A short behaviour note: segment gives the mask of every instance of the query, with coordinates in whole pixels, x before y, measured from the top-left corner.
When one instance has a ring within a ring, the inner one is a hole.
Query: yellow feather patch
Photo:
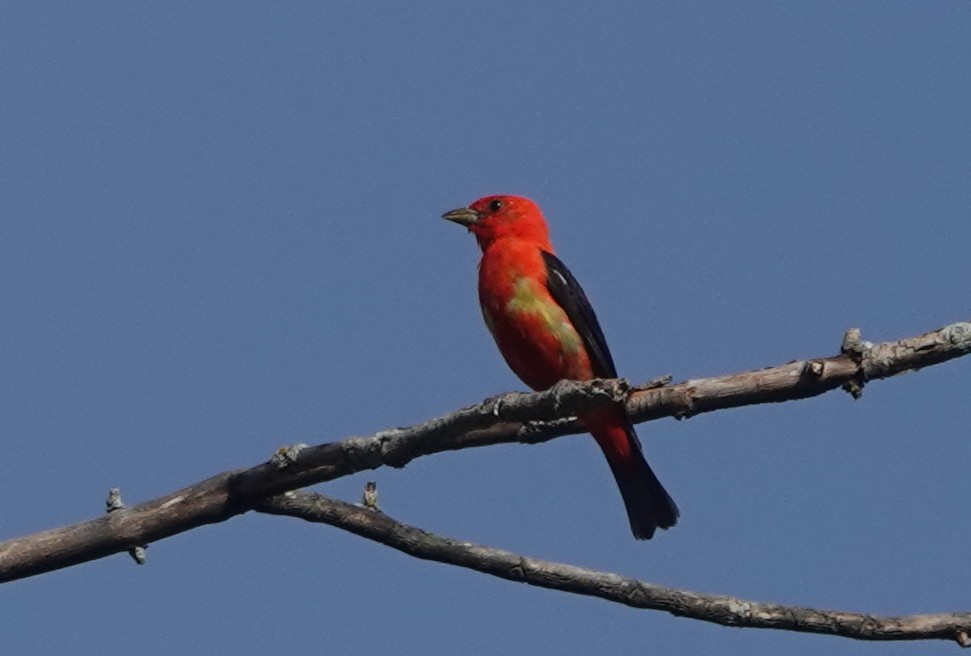
[[[545,328],[555,336],[566,353],[572,354],[577,352],[581,345],[580,337],[570,322],[563,309],[550,298],[535,280],[528,278],[519,278],[514,284],[513,296],[506,304],[505,308],[508,313],[520,315],[524,314],[532,316],[539,320]]]

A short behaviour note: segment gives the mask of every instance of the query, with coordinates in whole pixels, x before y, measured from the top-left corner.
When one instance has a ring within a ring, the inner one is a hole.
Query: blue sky
[[[417,422],[521,385],[507,370],[482,324],[475,298],[476,246],[469,235],[438,218],[442,212],[493,192],[528,195],[544,207],[559,254],[583,283],[599,314],[621,374],[636,381],[670,373],[679,381],[834,353],[849,326],[876,342],[913,335],[968,317],[971,186],[971,6],[965,3],[502,3],[70,4],[7,2],[0,10],[0,379],[0,538],[12,537],[96,516],[111,486],[135,504],[223,470],[259,463],[282,444],[327,441]],[[674,586],[769,601],[889,614],[966,610],[971,529],[966,524],[970,365],[961,360],[870,386],[859,403],[844,394],[641,425],[639,432],[655,469],[682,509],[682,523],[648,543],[634,542],[607,467],[589,437],[445,454],[321,486],[324,493],[356,501],[366,480],[377,480],[383,506],[393,517],[441,534]],[[914,645],[863,644],[816,636],[728,629],[518,585],[407,557],[337,530],[280,518],[249,515],[152,545],[141,569],[123,555],[1,587],[2,651],[19,654],[391,653],[536,654],[589,653],[912,653]],[[929,654],[956,648],[942,642],[919,647]]]

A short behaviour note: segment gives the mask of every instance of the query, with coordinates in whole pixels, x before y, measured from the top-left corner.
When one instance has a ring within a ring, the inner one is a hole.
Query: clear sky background
[[[835,353],[846,328],[860,326],[867,340],[897,339],[969,318],[971,189],[971,5],[961,2],[735,3],[81,3],[4,2],[0,16],[0,537],[8,538],[98,516],[111,486],[135,504],[227,469],[258,464],[284,443],[318,443],[417,422],[523,385],[506,369],[482,323],[475,296],[476,245],[468,234],[438,216],[493,192],[529,195],[544,207],[559,254],[584,285],[599,314],[621,374],[639,382],[669,372],[680,381]],[[609,471],[589,437],[451,453],[322,485],[322,492],[356,502],[366,480],[377,480],[383,508],[396,518],[441,534],[674,586],[760,600],[887,614],[966,610],[971,606],[968,439],[971,362],[961,360],[869,386],[859,403],[844,394],[640,426],[650,460],[683,511],[680,525],[646,543],[633,540]],[[0,650],[5,654],[595,654],[862,654],[955,653],[954,644],[872,644],[790,633],[730,629],[529,587],[409,557],[335,529],[282,518],[248,515],[151,545],[144,568],[124,554],[0,587]]]

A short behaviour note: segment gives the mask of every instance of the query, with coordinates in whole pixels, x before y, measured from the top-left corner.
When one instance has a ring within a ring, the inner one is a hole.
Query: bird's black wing
[[[650,539],[658,528],[666,529],[676,524],[680,511],[659,481],[644,458],[639,440],[629,420],[624,425],[630,449],[630,456],[625,463],[611,457],[605,446],[604,451],[621,491],[635,537],[639,539]],[[552,297],[563,309],[584,343],[595,375],[602,378],[617,378],[616,369],[597,318],[585,294],[577,281],[563,263],[551,253],[543,252],[547,278],[547,287]]]
[[[563,263],[553,254],[543,251],[542,255],[546,268],[548,290],[556,302],[563,308],[572,324],[580,336],[586,349],[595,375],[602,378],[617,378],[617,372],[601,328],[595,313],[579,283]]]

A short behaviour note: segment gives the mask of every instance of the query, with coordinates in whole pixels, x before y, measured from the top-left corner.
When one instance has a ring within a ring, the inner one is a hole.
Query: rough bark
[[[795,361],[774,367],[668,385],[657,381],[631,389],[624,380],[562,382],[549,391],[533,394],[508,393],[412,427],[383,431],[368,437],[355,437],[311,447],[300,445],[279,450],[269,462],[247,469],[226,472],[129,509],[109,500],[109,514],[81,523],[0,542],[0,583],[23,578],[122,552],[204,525],[220,522],[253,509],[312,518],[309,509],[296,510],[295,500],[309,500],[305,495],[277,496],[284,492],[382,466],[402,467],[415,458],[440,452],[509,442],[536,443],[583,430],[572,417],[578,410],[623,399],[634,422],[643,422],[665,417],[686,417],[732,407],[807,398],[841,387],[858,398],[865,383],[954,359],[971,352],[971,323],[960,322],[911,338],[877,344],[861,341],[855,329],[845,335],[840,355]],[[570,567],[575,576],[542,575],[551,564],[495,550],[488,552],[521,564],[497,567],[487,573],[550,587],[555,579],[561,589],[731,625],[802,630],[869,639],[948,638],[968,647],[968,614],[950,614],[889,618],[762,604],[663,588],[613,575]],[[487,549],[435,537],[444,562],[464,565],[455,549]],[[367,529],[372,540],[383,530],[425,533],[373,514]],[[365,534],[345,507],[341,528]],[[431,557],[407,550],[407,540],[391,546],[420,557]],[[614,592],[608,593],[596,581],[615,581]],[[325,500],[331,510],[319,517],[334,517],[337,502]],[[453,554],[442,552],[442,544],[450,544]],[[311,505],[319,510],[324,502],[316,498]],[[708,608],[710,617],[701,617],[701,608]]]
[[[664,587],[616,574],[528,557],[503,550],[443,537],[399,522],[376,510],[350,504],[299,490],[260,501],[256,509],[266,513],[300,518],[308,521],[328,524],[380,543],[414,557],[448,564],[539,587],[598,598],[636,608],[665,611],[673,615],[727,626],[783,630],[831,635],[861,640],[890,641],[937,639],[952,640],[963,646],[971,645],[971,613],[948,613],[892,617],[767,603]]]

